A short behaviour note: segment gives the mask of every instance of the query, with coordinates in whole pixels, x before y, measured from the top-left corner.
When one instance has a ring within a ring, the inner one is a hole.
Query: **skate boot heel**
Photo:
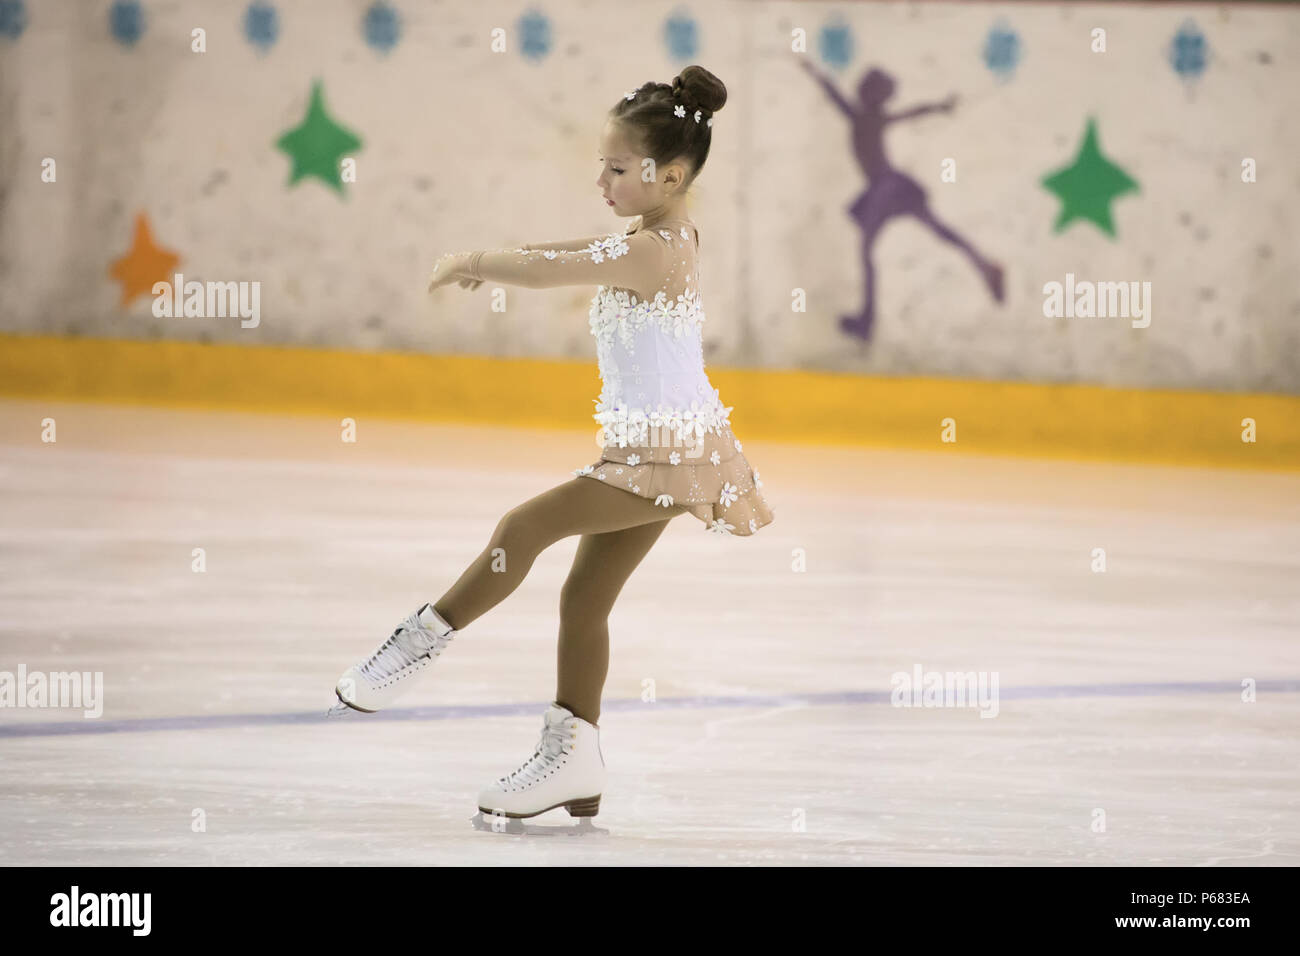
[[[564,806],[570,816],[579,818],[584,817],[594,817],[599,811],[599,807],[601,796],[597,795],[593,797],[571,802]]]
[[[590,818],[597,815],[605,783],[606,771],[599,745],[599,728],[556,703],[546,710],[541,734],[532,756],[515,770],[482,790],[478,796],[478,810],[487,817],[528,818],[562,807],[574,818]]]

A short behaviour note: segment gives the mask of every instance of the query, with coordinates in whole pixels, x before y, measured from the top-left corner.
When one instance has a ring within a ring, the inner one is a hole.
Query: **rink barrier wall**
[[[773,440],[812,444],[887,446],[948,452],[1133,461],[1300,471],[1300,396],[904,377],[871,377],[823,372],[723,368],[709,365],[710,379],[732,411],[732,426],[741,440]],[[366,416],[580,430],[587,423],[594,434],[599,428],[590,417],[601,385],[593,362],[189,343],[181,342],[0,335],[0,394],[16,397],[135,403],[352,417]],[[1256,442],[1242,442],[1243,418],[1255,420]],[[941,441],[946,418],[956,422],[956,442]]]

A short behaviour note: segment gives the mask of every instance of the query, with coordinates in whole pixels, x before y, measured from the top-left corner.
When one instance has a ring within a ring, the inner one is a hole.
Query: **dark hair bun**
[[[697,65],[689,65],[672,81],[673,95],[681,99],[688,109],[699,109],[712,114],[720,110],[725,104],[727,97],[726,87],[716,76],[706,69]]]
[[[636,148],[659,164],[678,158],[686,160],[691,170],[688,185],[703,168],[709,153],[712,136],[712,115],[725,104],[727,97],[726,87],[715,75],[698,65],[689,65],[670,83],[649,81],[618,99],[610,111],[610,118],[626,128]]]

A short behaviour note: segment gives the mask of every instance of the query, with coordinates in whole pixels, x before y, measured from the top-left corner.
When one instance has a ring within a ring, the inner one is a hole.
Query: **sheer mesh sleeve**
[[[469,274],[473,279],[495,281],[530,288],[547,288],[571,285],[605,285],[633,289],[657,288],[669,266],[669,254],[663,243],[648,235],[619,233],[596,239],[582,248],[560,249],[551,247],[537,248],[519,247],[509,250],[475,252],[469,259]]]
[[[593,236],[575,239],[523,244],[517,247],[516,250],[531,251],[571,251],[585,248],[604,239],[604,235]]]
[[[607,237],[604,234],[576,239],[523,244],[517,248],[527,251],[568,251],[586,248]],[[633,225],[627,230],[626,235],[630,236],[640,229],[642,217],[638,216]]]

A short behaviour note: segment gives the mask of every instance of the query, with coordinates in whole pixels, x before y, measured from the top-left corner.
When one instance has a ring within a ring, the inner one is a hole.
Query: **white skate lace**
[[[448,643],[449,638],[439,636],[421,623],[418,610],[407,617],[384,643],[360,668],[362,675],[376,682],[380,682],[434,652],[439,652]]]
[[[509,775],[499,780],[506,788],[527,788],[538,782],[555,764],[564,750],[564,745],[568,737],[561,725],[553,727],[549,726],[544,728],[533,756]]]

